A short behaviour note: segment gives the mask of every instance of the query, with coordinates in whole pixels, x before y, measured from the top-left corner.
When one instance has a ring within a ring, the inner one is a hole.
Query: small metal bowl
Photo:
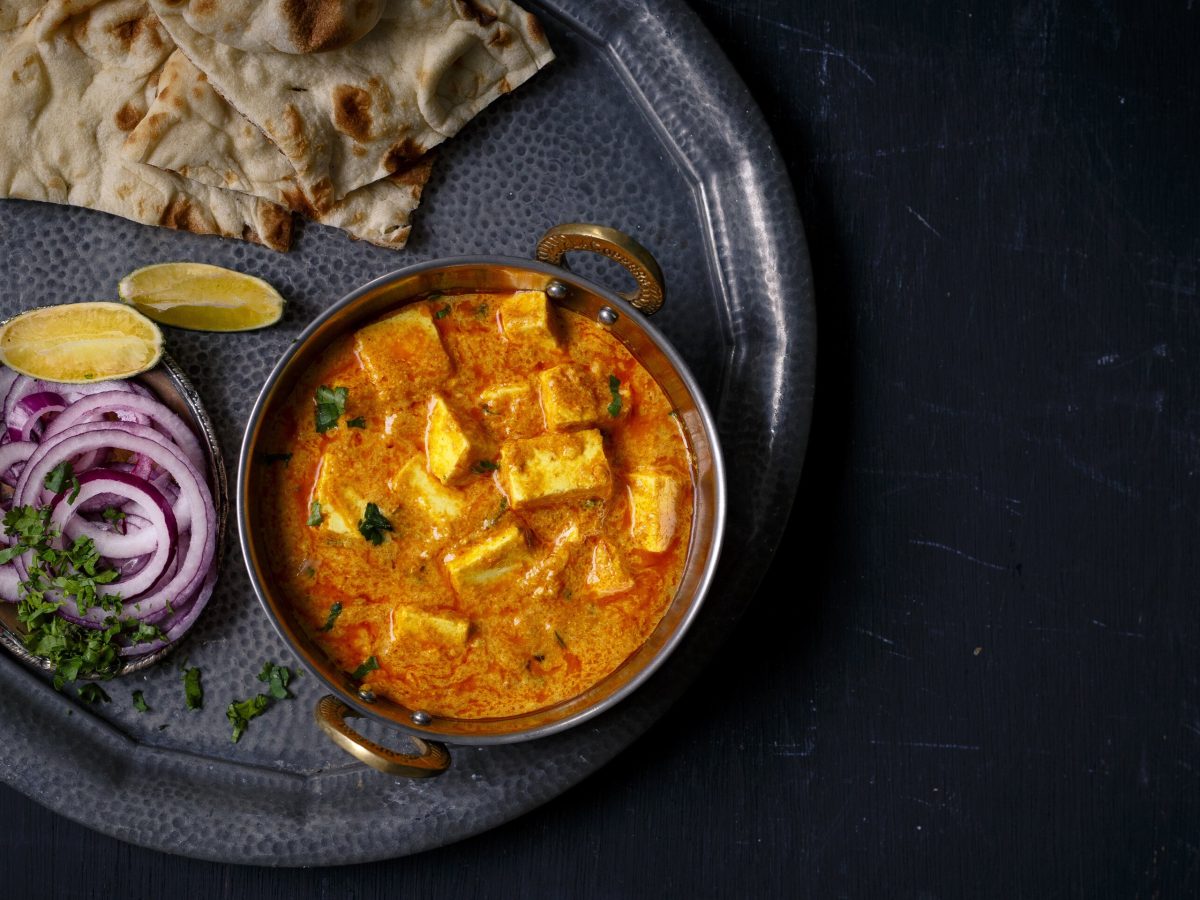
[[[725,521],[725,480],[715,425],[697,385],[680,356],[644,318],[661,307],[664,298],[662,272],[649,252],[626,234],[602,226],[577,224],[554,227],[539,241],[536,261],[499,257],[458,258],[417,264],[379,278],[340,300],[307,327],[273,369],[250,414],[240,454],[236,490],[236,508],[241,545],[252,584],[275,629],[305,665],[330,691],[314,710],[319,724],[336,743],[365,763],[391,774],[418,777],[440,774],[451,762],[443,742],[468,745],[488,745],[528,740],[556,733],[600,714],[636,689],[668,656],[695,617],[715,571]],[[255,464],[264,423],[280,411],[296,381],[335,339],[406,303],[436,292],[507,292],[516,290],[544,290],[556,304],[599,322],[624,343],[638,361],[654,376],[678,413],[691,452],[694,506],[687,562],[675,599],[645,643],[612,673],[575,698],[522,715],[487,719],[454,719],[412,709],[362,689],[328,659],[293,616],[287,599],[268,577],[262,536],[271,523],[260,509],[262,466]],[[632,274],[639,287],[624,297],[572,274],[563,264],[564,253],[579,250],[599,253],[617,261]],[[395,727],[415,743],[416,753],[393,751],[365,738],[346,723],[347,717],[365,716]]]
[[[199,437],[206,456],[208,483],[212,493],[217,515],[217,549],[212,566],[219,566],[223,555],[229,507],[226,471],[213,425],[204,408],[198,393],[181,369],[170,357],[164,354],[156,368],[137,377],[137,381],[147,388],[170,409],[182,417]],[[26,631],[17,618],[16,604],[0,602],[0,644],[26,664],[50,673],[54,667],[51,662],[30,652],[21,640]],[[148,668],[170,654],[188,635],[184,635],[180,639],[149,654],[124,659],[115,675],[120,676]],[[80,680],[97,680],[94,675]]]

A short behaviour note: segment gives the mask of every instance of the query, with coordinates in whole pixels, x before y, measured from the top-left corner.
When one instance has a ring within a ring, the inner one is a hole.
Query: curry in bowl
[[[277,464],[264,467],[261,496],[266,558],[274,584],[313,643],[364,689],[411,709],[449,718],[480,719],[521,715],[577,696],[612,673],[647,640],[673,601],[687,563],[693,504],[692,462],[683,428],[662,388],[619,339],[591,319],[552,303],[541,290],[426,296],[335,340],[297,382],[264,426],[258,444]]]

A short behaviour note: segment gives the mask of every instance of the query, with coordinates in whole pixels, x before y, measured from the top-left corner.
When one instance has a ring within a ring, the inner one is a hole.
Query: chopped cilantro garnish
[[[287,687],[293,673],[286,667],[277,665],[267,660],[258,676],[258,680],[268,683],[271,695],[277,699],[284,699],[290,696]]]
[[[227,708],[226,715],[232,726],[231,743],[237,743],[244,732],[249,722],[263,713],[270,704],[270,698],[264,694],[258,694],[249,700],[231,702]]]
[[[384,517],[375,503],[367,503],[362,520],[358,524],[358,528],[363,537],[374,545],[383,544],[383,531],[393,531],[393,525],[388,519]]]
[[[263,453],[257,455],[256,460],[262,463],[269,465],[279,461],[286,462],[292,458],[293,453]]]
[[[348,395],[348,389],[344,387],[331,388],[322,384],[317,390],[315,396],[315,428],[318,433],[323,433],[337,426],[339,418],[345,413],[345,408]]]
[[[334,602],[331,606],[325,624],[319,629],[323,632],[329,632],[333,627],[343,608],[341,602]]]
[[[132,699],[134,708],[140,713],[144,713],[149,711],[148,705],[141,690],[136,690],[132,692]]]
[[[365,417],[360,416],[353,419],[348,419],[346,422],[347,427],[361,429],[366,429],[366,422]]]
[[[476,462],[471,466],[471,471],[479,474],[483,474],[495,471],[499,468],[497,463],[491,460],[484,459]]]
[[[71,463],[68,461],[64,461],[48,472],[43,482],[46,489],[56,494],[63,491],[68,487],[73,488],[69,500],[72,504],[80,491],[80,484],[73,471]]]
[[[476,316],[481,317],[488,315],[489,308],[487,303],[481,303],[476,309]]]
[[[489,404],[485,402],[481,406],[482,412],[486,415],[494,415],[497,413],[492,409]]]
[[[106,521],[115,524],[125,520],[126,514],[122,511],[113,507],[106,507],[102,513],[102,518]]]
[[[118,594],[99,595],[98,588],[116,579],[119,572],[99,568],[100,556],[90,538],[79,536],[68,548],[58,549],[54,544],[59,535],[50,525],[50,507],[23,506],[10,509],[3,517],[4,530],[12,543],[0,551],[0,564],[9,562],[18,555],[29,553],[26,579],[20,583],[17,616],[27,632],[21,640],[30,652],[49,661],[54,667],[53,685],[58,691],[67,683],[82,677],[110,678],[119,670],[121,641],[140,628],[135,620],[117,618],[122,604]],[[60,604],[73,601],[80,615],[96,606],[113,613],[105,618],[101,628],[86,628],[67,621],[57,614]],[[68,470],[63,470],[58,477],[65,480],[73,477]]]
[[[439,320],[449,315],[451,311],[451,307],[447,305],[434,312],[434,318]]]
[[[201,685],[201,669],[191,666],[184,671],[183,678],[186,708],[190,710],[201,710],[203,705],[203,689]]]
[[[380,669],[379,664],[375,656],[371,655],[350,675],[354,680],[360,680],[371,672]]]
[[[111,698],[98,684],[92,683],[88,683],[77,688],[78,695],[86,702],[93,704],[99,702],[111,703]]]
[[[310,512],[307,521],[307,525],[315,527],[321,525],[323,520],[323,516],[320,502],[315,500],[311,503]]]
[[[620,414],[622,406],[622,399],[620,393],[621,380],[614,374],[610,374],[608,378],[608,384],[611,397],[611,401],[607,408],[609,415],[614,418]]]

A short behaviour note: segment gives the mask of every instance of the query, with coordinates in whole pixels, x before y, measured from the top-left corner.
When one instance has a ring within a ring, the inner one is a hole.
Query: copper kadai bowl
[[[236,507],[241,546],[254,588],[273,625],[301,661],[329,690],[314,709],[318,724],[338,745],[368,765],[392,774],[416,777],[440,774],[451,764],[445,744],[484,745],[522,741],[553,734],[600,714],[634,691],[668,656],[695,617],[715,571],[724,528],[726,499],[723,465],[714,422],[695,381],[677,352],[646,319],[663,305],[663,276],[651,253],[627,235],[604,226],[573,224],[550,229],[537,244],[537,261],[500,257],[455,258],[418,264],[376,279],[340,300],[305,329],[273,369],[251,412],[240,453],[236,490]],[[262,496],[262,467],[253,464],[263,426],[285,401],[294,383],[336,338],[431,292],[506,292],[516,290],[544,290],[556,304],[597,321],[617,336],[661,385],[682,421],[691,454],[695,504],[686,568],[673,602],[646,642],[610,675],[571,700],[518,716],[473,720],[440,717],[404,706],[361,689],[312,642],[269,577],[262,534],[270,525],[255,498]],[[573,274],[562,263],[566,252],[585,250],[601,254],[622,264],[637,281],[637,291],[624,297]],[[414,748],[406,753],[386,748],[353,730],[346,719],[365,716],[395,728]]]

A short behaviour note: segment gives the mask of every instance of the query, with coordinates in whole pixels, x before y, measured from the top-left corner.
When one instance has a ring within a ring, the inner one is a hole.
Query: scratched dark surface
[[[817,406],[809,456],[787,543],[754,605],[703,678],[633,750],[568,794],[502,829],[417,857],[344,869],[275,871],[190,861],[132,847],[86,830],[1,787],[0,895],[19,897],[325,898],[391,896],[1192,897],[1200,890],[1200,554],[1195,553],[1200,457],[1200,164],[1200,11],[1188,0],[1152,4],[1041,0],[936,4],[818,0],[692,0],[763,106],[790,168],[809,234],[821,324]]]

